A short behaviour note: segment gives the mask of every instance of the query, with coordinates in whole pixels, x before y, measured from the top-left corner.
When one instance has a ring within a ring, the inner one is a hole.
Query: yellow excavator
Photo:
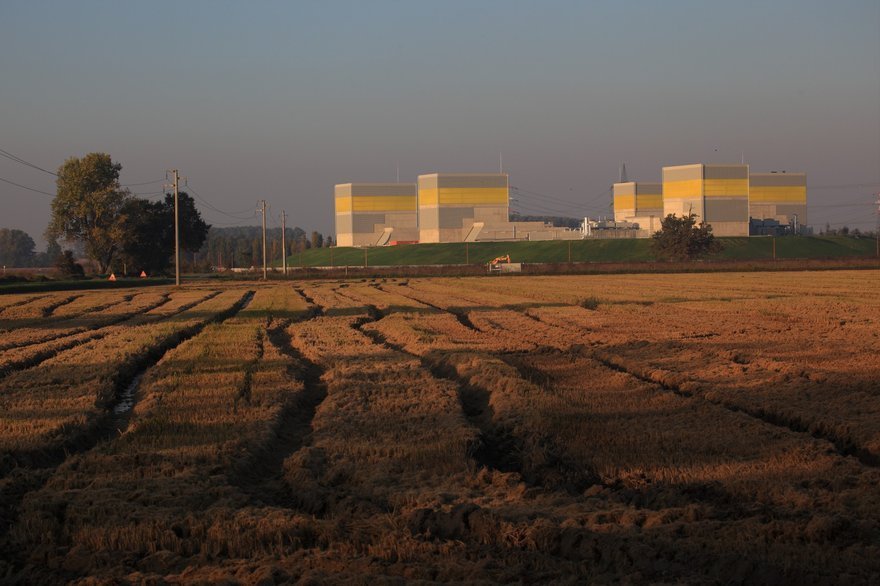
[[[496,257],[488,263],[488,272],[499,272],[503,270],[501,264],[504,263],[509,264],[511,261],[509,254],[508,255]]]

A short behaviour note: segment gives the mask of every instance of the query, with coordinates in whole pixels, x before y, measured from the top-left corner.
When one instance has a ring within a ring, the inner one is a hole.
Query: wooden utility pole
[[[166,180],[169,172],[171,175],[174,200],[174,243],[175,249],[174,253],[175,273],[175,285],[180,287],[180,263],[179,240],[179,208],[178,204],[179,184],[179,171],[176,169],[171,169],[166,174]]]
[[[287,265],[286,242],[286,212],[282,209],[281,216],[281,249],[283,269],[283,274],[286,278],[288,273]]]
[[[267,269],[266,236],[266,200],[260,200],[260,207],[256,210],[262,212],[262,247],[263,269],[263,280],[267,280]]]
[[[878,193],[876,203],[878,207],[877,210],[877,218],[875,230],[875,234],[876,256],[880,259],[880,193]]]

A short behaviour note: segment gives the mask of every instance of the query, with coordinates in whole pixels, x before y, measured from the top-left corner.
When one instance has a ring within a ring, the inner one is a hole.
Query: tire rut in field
[[[51,317],[55,310],[65,305],[67,305],[80,298],[84,296],[82,293],[77,295],[72,295],[62,299],[57,302],[47,306],[42,310],[42,315],[45,319],[45,317]]]
[[[267,330],[267,340],[281,353],[298,365],[288,375],[302,382],[303,388],[284,404],[275,423],[271,438],[257,449],[253,455],[240,464],[230,476],[230,481],[259,504],[291,509],[305,509],[319,517],[323,514],[323,507],[306,506],[285,480],[284,462],[289,457],[310,444],[315,414],[327,395],[327,388],[323,381],[324,369],[307,358],[293,346],[290,336],[286,330],[290,323],[287,319]],[[304,320],[312,319],[314,315],[306,315]]]
[[[479,443],[470,455],[479,467],[506,473],[516,473],[523,477],[523,466],[518,456],[522,449],[522,443],[510,433],[496,424],[494,420],[494,411],[489,403],[490,391],[471,385],[469,381],[459,376],[451,366],[445,362],[441,356],[421,356],[406,350],[403,346],[390,342],[379,331],[363,329],[364,324],[377,322],[388,315],[374,305],[369,304],[365,307],[369,315],[353,321],[352,328],[367,336],[374,343],[395,352],[401,353],[416,359],[434,378],[451,382],[455,385],[462,410],[467,420],[479,433]],[[446,311],[441,308],[435,308],[441,311]]]
[[[414,290],[410,289],[414,293],[410,294],[400,291],[396,291],[395,293],[402,296],[444,313],[449,313],[463,326],[473,331],[480,333],[485,333],[469,319],[469,312],[460,308],[445,308],[434,304],[416,296]],[[377,289],[387,292],[380,286],[376,286]]]
[[[841,436],[833,431],[807,423],[798,418],[757,408],[752,409],[725,401],[709,399],[701,393],[696,393],[683,389],[680,384],[657,376],[652,376],[630,367],[602,352],[592,352],[592,358],[607,368],[630,375],[639,380],[656,386],[664,390],[683,397],[696,399],[722,408],[732,412],[743,414],[773,426],[782,428],[797,434],[806,434],[816,439],[830,443],[838,454],[843,457],[853,457],[863,465],[875,468],[880,467],[880,456],[859,445],[850,438]]]
[[[600,352],[592,352],[592,358],[607,368],[630,375],[639,380],[656,385],[664,390],[689,398],[695,398],[713,404],[731,411],[744,414],[768,424],[797,433],[808,434],[814,438],[830,443],[839,455],[845,457],[853,457],[863,465],[874,468],[880,467],[880,455],[860,445],[851,438],[843,436],[822,426],[812,425],[798,418],[762,409],[751,409],[728,402],[708,399],[703,395],[682,389],[681,385],[660,377],[650,375],[626,366],[611,356]],[[536,316],[531,316],[542,323],[548,323]]]
[[[298,287],[294,287],[294,291],[309,305],[309,317],[315,317],[325,315],[325,309],[320,305],[315,302],[311,297],[307,295],[303,289]]]
[[[0,310],[0,314],[10,308],[20,307],[21,306],[32,302],[47,296],[48,295],[36,295],[38,296],[29,297],[9,304],[4,306]]]
[[[129,372],[116,381],[116,400],[103,412],[58,445],[46,449],[4,454],[4,467],[11,466],[19,469],[14,479],[0,491],[0,500],[5,508],[0,512],[5,516],[0,527],[0,539],[4,536],[17,518],[19,505],[26,494],[39,489],[49,480],[52,471],[70,457],[90,450],[103,441],[107,441],[121,434],[128,425],[130,409],[119,414],[113,411],[125,398],[121,395],[127,392],[136,393],[137,383],[146,371],[160,361],[165,354],[196,335],[211,323],[219,323],[236,315],[253,297],[255,291],[249,291],[228,310],[218,313],[212,318],[178,333],[136,359]]]
[[[67,334],[32,344],[21,345],[25,347],[44,343],[55,342],[80,335],[92,333],[82,338],[72,339],[57,346],[16,361],[11,362],[0,368],[0,379],[14,372],[34,367],[66,351],[83,344],[104,338],[110,332],[104,331],[111,327],[125,324],[125,322],[138,318],[155,309],[170,302],[170,298],[166,295],[160,302],[145,308],[137,313],[101,325],[93,329],[88,329],[79,332]],[[156,323],[167,320],[199,304],[220,295],[220,291],[215,291],[204,297],[180,307],[170,314],[157,318],[146,323]]]

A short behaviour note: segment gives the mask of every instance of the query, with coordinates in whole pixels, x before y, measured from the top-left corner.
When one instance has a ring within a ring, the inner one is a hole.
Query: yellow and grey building
[[[335,211],[336,241],[338,246],[381,246],[393,241],[419,241],[417,192],[415,183],[346,183],[335,185]]]
[[[507,174],[465,174],[435,173],[418,176],[419,242],[427,243],[476,241],[482,232],[492,232],[502,228],[509,228],[509,187]]]
[[[614,222],[627,222],[639,224],[639,232],[647,232],[643,236],[648,236],[661,229],[661,222],[664,215],[662,183],[632,182],[614,183],[613,188]]]
[[[793,223],[796,215],[797,224],[803,226],[807,224],[807,197],[806,174],[802,173],[752,173],[749,177],[750,182],[749,205],[749,215],[756,220],[774,219],[784,226]]]
[[[715,236],[749,236],[749,166],[745,164],[724,165],[720,164],[693,164],[689,165],[662,167],[663,216],[671,214],[681,217],[692,213],[696,215],[698,222],[710,225]]]

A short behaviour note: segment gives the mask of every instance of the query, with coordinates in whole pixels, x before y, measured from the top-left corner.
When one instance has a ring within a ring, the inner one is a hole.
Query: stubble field
[[[0,296],[0,583],[399,583],[404,582],[879,583],[880,568],[880,271],[779,273],[354,280],[225,285],[210,283],[171,288]]]

